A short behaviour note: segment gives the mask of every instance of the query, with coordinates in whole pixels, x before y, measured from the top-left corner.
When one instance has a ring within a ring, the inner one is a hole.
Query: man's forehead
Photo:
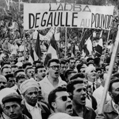
[[[86,84],[84,83],[78,83],[73,86],[77,89],[81,88],[86,87]]]
[[[60,65],[60,64],[55,62],[51,62],[50,65],[50,66],[53,65]]]
[[[113,88],[115,89],[119,88],[119,82],[114,82],[112,85]]]
[[[61,92],[56,92],[56,96],[60,97],[59,96],[69,95],[70,94],[66,91],[59,91]]]
[[[20,104],[16,101],[9,101],[11,102],[7,102],[3,105],[6,106],[10,106],[14,105],[18,105]]]

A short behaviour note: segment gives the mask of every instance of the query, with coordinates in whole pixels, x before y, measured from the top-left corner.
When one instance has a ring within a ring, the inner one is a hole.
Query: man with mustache
[[[55,113],[59,112],[66,113],[70,115],[72,115],[73,112],[72,107],[72,101],[70,96],[68,92],[67,91],[66,87],[65,86],[62,86],[58,87],[56,89],[52,90],[48,96],[48,102],[50,106],[50,107],[53,111]]]
[[[2,107],[2,111],[0,115],[0,119],[29,119],[27,116],[22,113],[22,106],[21,101],[22,103],[22,98],[16,93],[12,93],[10,94],[5,96],[2,100],[2,105],[1,103]]]
[[[22,95],[24,99],[23,104],[24,105],[23,109],[23,113],[29,117],[31,119],[47,119],[50,114],[50,111],[46,103],[42,102],[43,101],[38,101],[39,93],[39,89],[40,91],[39,87],[38,82],[37,82],[33,79],[29,79],[25,81],[20,85],[20,90]]]
[[[41,87],[42,94],[46,102],[47,101],[48,103],[48,94],[54,89],[59,86],[66,85],[66,82],[61,79],[60,76],[60,63],[58,59],[53,59],[49,60],[49,61],[47,65],[48,76],[47,74],[44,79],[39,82]]]
[[[86,89],[86,79],[81,77],[79,73],[79,75],[75,74],[75,76],[73,76],[71,81],[68,83],[67,88],[68,91],[72,97],[73,105],[73,112],[72,116],[78,116],[83,118],[84,119],[95,119],[96,115],[96,114],[93,109],[90,108],[86,106],[86,96],[87,98]]]

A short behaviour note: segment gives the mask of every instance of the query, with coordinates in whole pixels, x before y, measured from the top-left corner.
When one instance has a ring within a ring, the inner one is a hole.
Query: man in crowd
[[[85,74],[88,81],[88,85],[92,86],[91,87],[88,92],[89,92],[90,95],[92,95],[93,91],[97,88],[96,83],[96,68],[93,66],[88,66],[86,69],[86,73]]]
[[[25,73],[28,79],[35,78],[35,71],[33,67],[32,66],[28,66],[25,70]]]
[[[23,105],[24,103],[23,113],[27,115],[29,118],[34,119],[40,119],[38,118],[42,119],[40,118],[45,119],[47,119],[50,114],[50,111],[47,105],[46,104],[46,103],[39,101],[38,102],[39,90],[39,86],[37,82],[33,79],[29,79],[25,81],[20,85],[20,89],[22,96],[23,94],[24,100]]]
[[[86,106],[86,95],[87,97],[86,92],[86,84],[85,79],[83,76],[82,79],[79,73],[79,75],[75,74],[77,75],[73,76],[72,80],[68,83],[67,88],[68,91],[72,97],[73,105],[73,114],[71,115],[76,116],[78,116],[83,118],[84,119],[95,119],[96,115],[96,114],[93,109],[90,108]]]
[[[39,66],[35,67],[35,78],[38,80],[36,81],[41,81],[46,75],[46,70],[44,66],[42,65],[43,66]]]
[[[6,75],[11,73],[11,67],[5,66],[3,66],[1,70],[1,74],[5,76]]]
[[[59,87],[58,87],[50,92],[49,96],[48,97],[48,102],[50,106],[50,108],[55,112],[53,113],[60,112],[66,113],[71,115],[73,113],[72,106],[72,102],[70,98],[71,98],[68,92],[67,91],[66,87],[65,86],[61,86]]]
[[[66,64],[65,60],[61,60],[60,65],[60,76],[64,82],[65,81],[66,81],[65,73],[66,71]]]
[[[16,91],[10,88],[6,88],[0,91],[1,98],[0,96],[0,99],[1,108],[0,113],[0,119],[29,119],[27,116],[22,113],[22,103],[21,105],[22,100],[21,96],[20,96],[15,92]]]
[[[15,84],[15,78],[13,74],[8,74],[5,76],[7,80],[7,87],[13,87]]]
[[[98,109],[101,103],[101,100],[103,95],[104,89],[105,81],[107,77],[106,76],[105,78],[103,74],[100,78],[101,84],[93,93],[93,95],[97,101],[98,107]],[[110,99],[111,101],[111,96],[110,98],[109,93],[108,91],[106,101],[107,103]]]
[[[114,74],[111,78],[110,84],[109,87],[109,93],[111,97],[111,99],[112,100],[108,101],[108,103],[104,105],[104,109],[103,113],[104,111],[103,115],[101,114],[100,113],[97,117],[97,119],[115,119],[119,114],[119,72],[118,74]]]
[[[18,66],[16,65],[12,65],[11,68],[13,74],[18,70]]]
[[[75,60],[72,56],[70,59],[69,57],[69,69],[74,70],[75,68]]]
[[[1,90],[7,86],[7,79],[2,75],[0,75],[0,90]]]
[[[67,85],[65,84],[67,83],[60,79],[62,78],[59,77],[60,73],[60,63],[58,59],[53,59],[49,60],[49,61],[47,65],[48,75],[46,75],[46,77],[42,80],[39,82],[41,87],[42,94],[45,100],[48,101],[48,95],[51,91],[57,87],[63,85]]]

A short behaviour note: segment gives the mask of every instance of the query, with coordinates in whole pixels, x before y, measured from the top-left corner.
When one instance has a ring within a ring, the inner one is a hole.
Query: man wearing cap
[[[39,101],[38,102],[39,90],[39,86],[37,82],[33,79],[29,79],[25,81],[20,85],[20,89],[22,96],[23,94],[24,100],[24,106],[23,113],[27,115],[29,118],[34,119],[47,119],[50,114],[50,111],[46,103]]]
[[[0,118],[1,119],[29,119],[27,116],[22,113],[22,108],[21,103],[22,99],[17,93],[13,91],[14,92],[9,91],[9,93],[5,96],[2,98],[1,105],[2,109],[1,107]],[[4,89],[3,92],[4,93],[5,90]],[[8,90],[10,90],[9,88]],[[1,95],[1,91],[0,93]],[[7,88],[6,90],[7,91]]]

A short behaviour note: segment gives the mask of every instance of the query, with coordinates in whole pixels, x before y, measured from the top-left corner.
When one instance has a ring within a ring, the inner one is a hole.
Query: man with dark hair
[[[33,78],[35,78],[35,71],[33,67],[32,66],[28,66],[25,70],[25,73],[28,79]]]
[[[71,77],[78,72],[75,71],[70,69],[66,71],[65,74],[66,82],[69,82]]]
[[[65,60],[61,60],[60,65],[60,76],[62,79],[62,80],[66,81],[65,74],[66,68],[66,64]]]
[[[35,77],[37,81],[41,81],[46,75],[46,70],[44,66],[42,65],[43,66],[39,66],[35,67]]]
[[[14,74],[15,78],[18,76],[16,75],[23,74],[25,73],[23,69],[21,69],[17,70]]]
[[[73,111],[72,108],[72,102],[70,98],[69,93],[67,91],[66,87],[62,86],[58,87],[56,89],[52,90],[48,96],[48,102],[50,106],[51,109],[56,113],[57,112],[61,112],[66,113],[71,115]]]
[[[34,61],[34,63],[33,63],[35,67],[40,66],[42,66],[44,64],[40,61]]]
[[[29,66],[33,66],[32,65],[30,62],[27,62],[23,63],[23,69],[25,69]]]
[[[59,77],[60,73],[60,63],[58,59],[53,59],[49,60],[49,61],[47,65],[48,75],[46,75],[46,77],[42,80],[39,82],[41,87],[42,94],[45,100],[48,101],[47,98],[48,100],[48,95],[51,91],[57,87],[63,85],[67,85],[65,84],[67,83],[60,79],[62,78]]]
[[[4,65],[1,69],[1,74],[5,76],[6,75],[11,73],[11,67],[5,66]]]
[[[96,115],[96,114],[93,109],[90,108],[86,106],[86,96],[87,98],[86,89],[86,83],[84,79],[85,79],[83,75],[82,76],[78,74],[76,74],[76,75],[72,77],[70,82],[68,83],[67,88],[68,92],[71,94],[73,103],[73,116],[77,116],[81,117],[85,119],[95,119]]]
[[[108,101],[108,103],[104,105],[104,112],[103,110],[104,113],[103,114],[99,114],[97,117],[97,119],[115,119],[117,116],[117,119],[119,119],[119,115],[118,117],[119,113],[119,73],[114,74],[111,78],[111,80],[109,86],[109,93],[111,97],[111,99],[112,100]]]
[[[69,69],[74,70],[75,68],[75,60],[72,56],[69,60]]]
[[[13,74],[8,74],[5,76],[7,80],[7,87],[11,88],[12,87],[15,85],[15,78]]]
[[[13,74],[18,70],[18,66],[16,65],[12,65],[11,68]]]

